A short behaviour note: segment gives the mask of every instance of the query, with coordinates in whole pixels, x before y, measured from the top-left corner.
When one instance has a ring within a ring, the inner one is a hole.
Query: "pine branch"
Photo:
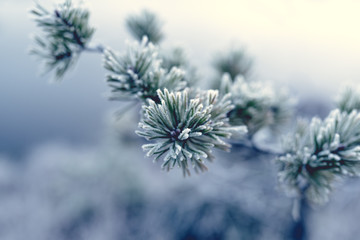
[[[45,64],[48,71],[54,70],[56,78],[60,79],[76,62],[81,53],[86,52],[104,53],[104,67],[109,71],[107,82],[111,89],[111,100],[133,99],[143,104],[142,120],[139,125],[141,129],[137,134],[155,143],[144,145],[143,149],[147,151],[147,155],[165,159],[162,168],[169,170],[176,166],[180,167],[185,175],[190,174],[189,167],[192,166],[197,172],[206,170],[205,160],[213,160],[212,149],[217,148],[228,151],[231,146],[222,139],[231,137],[234,131],[244,135],[247,130],[250,142],[243,145],[259,153],[273,155],[280,154],[260,149],[251,139],[262,128],[270,128],[275,133],[292,118],[294,103],[288,93],[276,92],[270,87],[258,82],[249,82],[245,80],[250,73],[252,62],[246,55],[243,49],[236,49],[223,56],[218,56],[214,64],[217,73],[221,75],[220,94],[215,90],[201,91],[184,89],[188,86],[193,86],[196,76],[195,71],[181,49],[176,49],[169,55],[159,56],[158,49],[154,44],[158,44],[163,38],[159,20],[153,13],[145,11],[139,16],[130,16],[127,21],[128,28],[138,41],[129,45],[124,53],[119,54],[102,46],[88,46],[95,29],[89,25],[89,11],[76,7],[68,0],[63,4],[58,5],[55,10],[50,11],[38,5],[31,11],[39,28],[43,31],[43,37],[35,37],[35,47],[31,52],[39,57]],[[338,100],[338,110],[333,111],[324,121],[314,117],[310,125],[300,123],[294,134],[284,142],[284,153],[276,159],[280,165],[279,179],[282,184],[306,197],[307,201],[317,203],[326,201],[336,179],[360,174],[360,116],[357,111],[360,107],[360,95],[354,89],[347,89]]]

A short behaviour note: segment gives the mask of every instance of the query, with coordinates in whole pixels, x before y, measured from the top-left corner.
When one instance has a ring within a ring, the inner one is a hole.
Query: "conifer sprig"
[[[246,82],[243,77],[239,75],[233,80],[229,74],[224,74],[221,82],[220,91],[223,95],[231,92],[231,100],[234,108],[228,115],[231,125],[239,125],[243,124],[248,127],[250,139],[257,131],[265,127],[268,127],[275,132],[278,132],[279,128],[291,120],[293,113],[294,101],[284,90],[276,94],[271,87],[259,82]]]
[[[227,151],[232,147],[221,138],[229,138],[234,131],[244,134],[246,131],[246,126],[234,127],[228,127],[226,114],[233,107],[228,99],[219,99],[217,91],[209,90],[200,97],[194,98],[189,97],[188,89],[180,92],[170,92],[166,89],[157,91],[160,101],[158,104],[152,100],[149,100],[149,104],[144,106],[144,116],[138,126],[142,129],[136,133],[150,141],[155,141],[155,143],[147,144],[143,145],[143,149],[147,152],[147,156],[154,156],[154,162],[163,157],[164,162],[161,168],[169,170],[176,166],[182,169],[184,175],[190,175],[189,167],[191,166],[197,172],[207,170],[204,159],[213,160],[212,149],[217,148]]]
[[[117,100],[126,99],[137,98],[144,101],[147,99],[151,99],[158,103],[158,100],[157,90],[167,88],[170,90],[177,91],[184,89],[186,85],[185,77],[185,72],[179,68],[173,67],[168,71],[162,68],[161,67],[161,60],[158,55],[158,50],[152,43],[148,42],[147,36],[140,43],[136,41],[133,43],[128,45],[127,51],[123,54],[118,54],[109,49],[105,50],[104,57],[104,67],[112,73],[107,76],[107,81],[112,90],[111,99]]]
[[[198,75],[196,67],[193,66],[188,58],[184,49],[179,47],[175,47],[169,51],[161,53],[162,61],[162,67],[168,70],[169,70],[174,67],[180,68],[184,70],[185,74],[184,78],[187,83],[187,86],[193,86],[197,84],[195,83],[198,83],[200,77]]]
[[[242,76],[246,79],[250,76],[253,64],[253,60],[247,54],[243,48],[234,48],[223,54],[217,54],[216,57],[213,62],[213,66],[217,72],[220,77],[225,73],[229,74],[232,80],[235,80],[236,76],[242,75],[240,76]]]
[[[350,113],[341,111],[337,109],[331,112],[327,118],[323,121],[317,118],[313,119],[308,127],[301,126],[294,135],[285,141],[285,147],[286,154],[277,158],[281,166],[279,174],[279,179],[282,184],[289,189],[305,195],[308,201],[315,203],[323,203],[327,201],[336,179],[345,176],[352,176],[360,174],[360,113],[354,110]]]
[[[354,110],[360,111],[360,89],[357,87],[346,87],[341,93],[337,100],[336,104],[337,106],[341,111],[350,112]]]
[[[136,40],[141,41],[144,36],[145,36],[150,40],[148,41],[154,44],[159,44],[164,37],[164,34],[162,33],[161,26],[161,22],[155,14],[147,10],[143,10],[140,15],[131,15],[127,18],[126,23],[126,25],[129,31]]]
[[[55,79],[61,79],[64,75],[75,63],[80,54],[87,46],[95,30],[89,24],[89,11],[82,8],[73,6],[71,0],[67,0],[65,3],[58,5],[54,11],[49,11],[39,4],[33,9],[31,11],[39,28],[41,28],[43,32],[43,37],[37,36],[35,38],[35,46],[30,52],[33,54],[38,56],[44,63],[46,71],[50,71],[55,70]]]

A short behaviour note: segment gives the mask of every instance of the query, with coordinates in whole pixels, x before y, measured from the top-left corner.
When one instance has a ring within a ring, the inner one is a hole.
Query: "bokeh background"
[[[35,2],[28,0],[0,0],[0,239],[234,239],[287,239],[291,223],[291,210],[292,200],[276,189],[276,169],[270,157],[235,147],[231,154],[218,153],[217,162],[210,164],[210,172],[186,179],[182,178],[180,171],[166,173],[144,156],[140,146],[144,143],[133,134],[138,120],[137,108],[129,112],[120,121],[115,121],[113,113],[123,107],[123,103],[107,101],[105,95],[108,90],[105,81],[101,55],[84,53],[75,69],[59,83],[49,83],[50,75],[39,75],[38,63],[26,53],[31,43],[31,37],[37,30],[28,12]],[[179,45],[185,48],[191,61],[197,67],[204,83],[214,75],[211,64],[217,52],[225,51],[232,45],[243,46],[254,59],[254,78],[270,82],[277,87],[287,87],[292,94],[298,97],[298,115],[324,117],[333,106],[333,102],[341,87],[347,83],[358,84],[360,77],[360,35],[358,30],[360,1],[317,0],[191,1],[140,1],[90,0],[83,3],[91,10],[91,22],[97,29],[93,41],[120,50],[124,48],[126,39],[131,39],[125,28],[124,20],[129,14],[138,13],[145,8],[155,12],[164,21],[164,49]],[[308,222],[310,239],[359,239],[357,219],[360,215],[360,181],[352,180],[339,186],[328,205],[314,210]],[[58,1],[38,1],[51,8]]]

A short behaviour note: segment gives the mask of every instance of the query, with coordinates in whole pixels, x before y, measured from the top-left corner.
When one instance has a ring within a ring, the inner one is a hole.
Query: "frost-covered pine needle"
[[[188,89],[180,92],[170,92],[166,89],[157,91],[160,101],[158,104],[150,99],[148,105],[144,105],[144,116],[139,125],[142,130],[135,132],[139,135],[154,143],[143,145],[143,149],[147,152],[147,156],[154,156],[154,162],[161,158],[163,159],[162,169],[169,170],[176,166],[182,169],[184,175],[190,175],[189,167],[193,167],[196,172],[207,170],[204,159],[213,160],[212,149],[217,148],[227,151],[232,147],[221,138],[229,138],[234,131],[245,134],[246,130],[246,126],[234,127],[228,127],[226,114],[233,108],[228,95],[221,99],[218,96],[218,92],[210,89],[198,97],[190,99]]]

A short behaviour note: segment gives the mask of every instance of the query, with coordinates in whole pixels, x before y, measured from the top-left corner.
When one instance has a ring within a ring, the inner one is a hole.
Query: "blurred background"
[[[29,0],[0,0],[0,9],[0,239],[215,239],[287,239],[292,222],[291,215],[292,201],[276,188],[276,169],[270,156],[245,150],[235,146],[231,154],[217,153],[217,160],[209,166],[210,172],[183,179],[180,171],[162,172],[159,165],[144,157],[141,146],[144,142],[134,134],[138,120],[138,109],[129,112],[119,121],[114,120],[114,112],[125,105],[118,102],[108,102],[105,96],[108,89],[104,79],[105,72],[102,67],[102,58],[99,54],[86,53],[82,55],[75,69],[65,76],[62,82],[50,83],[48,75],[39,75],[38,63],[26,53],[32,42],[31,35],[38,31],[28,12],[35,2]],[[357,84],[360,78],[360,35],[358,30],[360,1],[303,0],[203,1],[140,1],[90,0],[85,2],[91,13],[91,23],[97,30],[92,41],[119,50],[124,49],[126,39],[131,39],[125,28],[125,16],[148,9],[156,13],[164,21],[163,29],[166,36],[162,47],[183,46],[192,63],[196,66],[203,82],[211,79],[214,73],[210,65],[217,53],[226,50],[232,45],[242,45],[254,59],[253,78],[270,82],[277,87],[287,87],[292,94],[298,98],[298,115],[324,117],[334,106],[333,102],[341,87],[347,83]],[[360,190],[358,181],[353,180],[338,187],[329,204],[313,211],[308,221],[309,239],[358,239],[357,219],[360,215]],[[42,0],[41,4],[51,7],[60,1]]]

